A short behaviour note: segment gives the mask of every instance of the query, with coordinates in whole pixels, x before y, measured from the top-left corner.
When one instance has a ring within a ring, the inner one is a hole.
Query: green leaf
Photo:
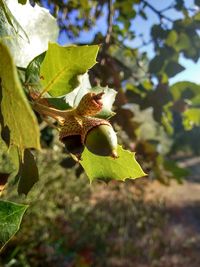
[[[194,98],[199,95],[200,89],[200,85],[190,82],[184,81],[182,82],[178,82],[174,84],[170,87],[170,91],[173,97],[174,101],[176,101],[180,99],[188,99],[192,100]]]
[[[173,30],[171,31],[170,31],[167,37],[165,42],[168,46],[172,46],[172,47],[176,44],[178,37],[177,33],[175,33],[177,32]]]
[[[171,172],[172,176],[172,178],[174,178],[180,183],[182,183],[184,178],[190,174],[189,170],[185,168],[181,167],[179,167],[177,163],[175,161],[171,160],[166,160],[163,162],[164,164],[165,169]]]
[[[8,46],[15,61],[18,66],[22,67],[26,67],[32,59],[46,50],[47,50],[49,40],[50,41],[54,42],[57,40],[59,31],[56,20],[53,16],[50,15],[49,11],[45,9],[38,6],[37,4],[33,7],[28,3],[25,5],[21,5],[16,1],[10,0],[6,0],[6,6],[12,16],[12,24],[8,21],[8,17],[3,9],[0,6],[0,36],[4,43]]]
[[[200,12],[197,12],[194,17],[194,20],[198,21],[199,23],[200,19]],[[199,5],[200,7],[200,4]]]
[[[20,164],[19,159],[19,155],[18,150],[16,146],[11,146],[8,151],[8,155],[11,161],[15,168],[15,172],[18,173],[19,167],[19,162]]]
[[[42,62],[40,75],[44,78],[40,81],[44,88],[44,91],[48,92],[53,96],[61,96],[69,93],[78,86],[78,75],[84,74],[89,69],[96,64],[96,58],[98,51],[99,47],[98,45],[84,46],[72,46],[62,47],[57,44],[53,43],[49,43],[49,45],[44,61]]]
[[[72,107],[77,107],[80,101],[85,94],[89,92],[93,92],[97,93],[104,92],[104,94],[102,98],[103,107],[101,111],[95,116],[97,117],[107,119],[111,117],[116,114],[112,111],[113,102],[114,103],[117,92],[111,88],[98,86],[94,87],[91,87],[88,74],[86,72],[86,74],[79,76],[79,82],[80,82],[79,86],[70,93],[65,96],[65,101]]]
[[[158,56],[156,56],[150,61],[149,68],[150,73],[156,73],[160,72],[164,64],[165,60],[162,56],[156,55]]]
[[[193,106],[194,107],[198,106],[199,108],[200,104],[200,95],[198,92],[198,95],[194,96],[196,97],[193,97],[191,102]]]
[[[181,32],[178,37],[178,40],[176,44],[175,49],[178,51],[188,50],[191,49],[191,41],[188,35],[184,33]]]
[[[198,108],[191,108],[187,110],[183,113],[183,124],[186,130],[190,130],[195,126],[200,126],[200,109]]]
[[[25,5],[27,1],[28,0],[18,0],[18,4],[19,3],[23,5]]]
[[[28,85],[33,87],[35,89],[41,89],[40,80],[41,79],[40,74],[40,68],[41,64],[44,59],[46,52],[44,52],[33,59],[29,64],[26,69],[25,76],[25,81]]]
[[[162,24],[156,24],[152,26],[151,31],[151,35],[153,39],[158,39],[156,38],[162,39],[166,38],[166,36],[167,32],[162,28]]]
[[[2,99],[1,108],[5,126],[7,125],[10,131],[11,144],[18,146],[22,155],[24,148],[33,148],[40,149],[40,133],[38,124],[35,116],[27,100],[17,75],[17,70],[15,66],[11,56],[6,46],[0,43],[0,74],[3,98]]]
[[[165,71],[169,77],[173,77],[174,76],[180,72],[186,69],[181,65],[178,63],[174,61],[171,61],[166,65],[165,70]]]
[[[0,0],[0,12],[1,24],[4,19],[5,18],[6,18],[8,23],[13,27],[15,26],[13,24],[11,18],[12,14],[11,16],[9,9],[7,7],[6,2],[5,4],[4,0]],[[2,28],[1,30],[0,32],[2,32]]]
[[[126,178],[134,179],[145,176],[146,175],[138,163],[135,158],[135,154],[123,149],[121,146],[118,146],[118,154],[119,158],[115,159],[114,159],[110,157],[103,157],[95,155],[87,150],[88,149],[85,149],[82,155],[82,159],[80,162],[91,182],[96,179],[110,180],[111,179],[124,181]]]
[[[200,6],[200,0],[195,0],[195,5]]]
[[[30,151],[31,150],[26,149],[24,155],[24,161],[20,163],[19,172],[17,176],[18,181],[19,179],[18,189],[18,193],[27,195],[28,193],[36,182],[39,180],[39,175],[38,170],[34,157]]]
[[[16,233],[19,229],[22,219],[23,216],[25,212],[28,207],[27,205],[24,205],[6,201],[0,201],[0,248],[1,250],[5,245]]]
[[[58,109],[61,110],[66,110],[72,108],[67,102],[66,104],[65,98],[43,98],[47,100],[49,104],[53,106],[53,107]]]
[[[9,148],[10,142],[10,131],[8,127],[9,126],[5,126],[3,117],[1,109],[2,95],[2,91],[1,82],[0,85],[0,123],[1,129],[0,127],[1,137],[2,139]]]

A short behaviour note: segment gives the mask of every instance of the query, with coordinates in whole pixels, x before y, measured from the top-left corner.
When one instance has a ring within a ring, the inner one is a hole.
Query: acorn
[[[84,143],[88,150],[94,154],[100,156],[110,156],[114,158],[118,158],[117,151],[117,138],[116,134],[111,125],[108,121],[100,119],[95,118],[91,118],[87,121],[87,125],[88,126],[84,125],[86,130],[84,139]]]
[[[66,112],[65,121],[61,128],[59,140],[65,144],[67,151],[74,155],[79,159],[81,159],[81,155],[83,151],[85,146],[86,146],[89,151],[96,155],[101,156],[110,156],[117,159],[117,136],[110,123],[106,120],[94,117],[102,108],[102,98],[103,92],[98,94],[93,93],[89,92],[81,100],[77,108],[67,113]]]

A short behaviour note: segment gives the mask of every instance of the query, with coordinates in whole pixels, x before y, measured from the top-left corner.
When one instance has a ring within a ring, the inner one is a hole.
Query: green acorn
[[[95,118],[91,118],[83,125],[85,126],[85,130],[84,143],[88,150],[94,154],[98,155],[99,156],[110,156],[114,158],[118,158],[117,151],[117,138],[116,134],[111,125],[108,121],[100,119]]]

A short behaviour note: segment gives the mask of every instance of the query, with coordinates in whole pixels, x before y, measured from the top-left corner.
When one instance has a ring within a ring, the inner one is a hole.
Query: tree
[[[123,146],[138,153],[140,161],[146,172],[152,172],[159,179],[166,183],[174,176],[178,180],[186,173],[168,158],[181,131],[194,130],[193,126],[198,127],[200,122],[199,101],[199,85],[186,81],[169,86],[169,79],[184,69],[179,62],[180,54],[196,62],[199,57],[199,2],[195,1],[196,8],[187,8],[185,1],[176,1],[163,10],[158,10],[148,1],[143,0],[139,1],[49,1],[48,6],[53,14],[57,16],[61,34],[66,33],[71,43],[75,37],[80,36],[82,30],[90,30],[102,16],[103,11],[106,10],[107,31],[104,35],[100,32],[96,32],[89,46],[85,45],[63,47],[48,41],[55,42],[58,35],[58,30],[55,19],[45,10],[37,6],[33,7],[25,1],[17,1],[22,4],[1,0],[0,5],[0,33],[1,37],[0,50],[1,105],[0,114],[2,147],[8,155],[15,166],[13,177],[18,184],[18,192],[26,195],[38,179],[38,171],[32,149],[40,149],[40,131],[38,122],[45,121],[48,115],[56,120],[47,123],[59,130],[61,139],[72,153],[75,159],[79,161],[84,144],[88,147],[85,135],[95,126],[101,125],[110,127],[109,120],[118,127],[120,135],[125,134],[126,138],[121,138]],[[80,162],[91,181],[100,178],[104,180],[114,179],[137,178],[145,174],[132,153],[119,146],[117,150],[119,158],[106,157],[98,156],[85,148]],[[151,42],[154,46],[155,56],[150,61],[145,53],[141,53],[139,48],[133,49],[126,44],[128,39],[132,40],[136,37],[131,25],[138,16],[148,21],[147,10],[154,12],[159,20],[159,24],[152,25],[150,41],[143,41],[142,46]],[[3,246],[17,230],[22,217],[27,207],[6,201],[1,201],[0,214],[3,232],[0,239]],[[165,14],[169,9],[174,9],[182,15],[183,19],[172,19]],[[3,187],[7,181],[9,174],[2,172],[1,181]],[[62,133],[67,137],[69,130],[74,140],[64,140]],[[24,22],[25,15],[32,19],[31,25]],[[115,117],[111,108],[115,99]],[[98,110],[94,112],[93,104]],[[96,57],[99,63],[95,65]],[[180,125],[177,129],[177,120]],[[100,44],[101,48],[97,58]]]

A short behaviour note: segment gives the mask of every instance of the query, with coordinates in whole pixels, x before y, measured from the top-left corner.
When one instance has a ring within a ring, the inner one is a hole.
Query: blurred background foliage
[[[168,186],[173,178],[180,182],[189,172],[177,164],[180,157],[200,155],[200,85],[187,80],[173,83],[171,79],[185,69],[180,62],[181,57],[197,62],[199,58],[200,44],[199,34],[200,26],[200,1],[179,0],[167,1],[167,5],[158,9],[154,5],[155,1],[143,0],[90,0],[42,1],[30,1],[33,5],[37,3],[47,8],[58,20],[60,30],[59,43],[100,44],[101,48],[98,57],[98,63],[90,72],[91,85],[108,86],[118,91],[114,107],[116,114],[111,121],[118,133],[119,142],[125,147],[137,153],[137,159],[148,174],[148,181],[156,179]],[[6,190],[7,198],[28,203],[31,205],[20,232],[7,247],[0,262],[1,266],[78,266],[133,266],[133,262],[140,264],[134,266],[180,266],[178,265],[164,265],[159,260],[161,256],[170,251],[170,243],[163,238],[165,226],[168,220],[165,205],[157,200],[146,201],[144,195],[146,180],[119,182],[111,182],[107,185],[100,181],[93,185],[89,184],[80,166],[71,160],[58,142],[55,132],[41,121],[41,140],[44,150],[37,156],[41,179],[26,199],[18,198],[11,181]],[[1,171],[10,173],[11,168],[5,155],[1,155],[2,159]],[[143,27],[135,23],[139,19],[145,20],[149,28],[148,39],[143,32]],[[154,49],[150,55],[144,49],[149,46]],[[135,43],[139,46],[130,45]]]

